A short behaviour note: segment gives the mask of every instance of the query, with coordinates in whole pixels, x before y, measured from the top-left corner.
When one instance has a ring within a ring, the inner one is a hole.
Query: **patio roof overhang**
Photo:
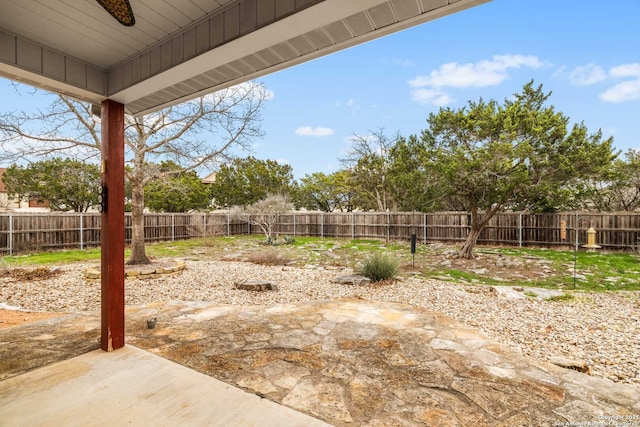
[[[85,0],[47,2],[33,1],[0,0],[0,75],[97,104],[108,99],[124,104],[128,114],[141,115],[258,77],[483,3],[487,0],[130,0],[136,22],[133,27],[122,26],[95,1]]]
[[[101,319],[101,348],[108,352],[124,346],[124,114],[142,115],[346,48],[483,3],[490,0],[129,0],[135,19],[135,26],[121,26],[98,2],[91,0],[27,1],[0,0],[0,75],[18,81],[100,105],[102,120],[102,194],[108,201],[101,218]],[[107,3],[128,3],[124,0],[103,0]]]

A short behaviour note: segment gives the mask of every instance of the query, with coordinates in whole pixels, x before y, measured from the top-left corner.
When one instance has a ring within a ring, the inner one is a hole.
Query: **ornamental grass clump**
[[[260,251],[249,254],[246,260],[251,263],[270,266],[289,265],[292,261],[292,260],[281,254],[275,251]]]
[[[363,265],[361,269],[360,274],[368,278],[373,282],[378,282],[395,278],[398,271],[398,262],[387,255],[380,253],[375,253],[364,260]]]

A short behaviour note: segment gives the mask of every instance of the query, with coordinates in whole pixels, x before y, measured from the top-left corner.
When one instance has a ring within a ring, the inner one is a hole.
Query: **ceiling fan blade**
[[[129,0],[95,0],[107,11],[120,23],[125,26],[133,26],[135,23],[135,18],[129,2]]]

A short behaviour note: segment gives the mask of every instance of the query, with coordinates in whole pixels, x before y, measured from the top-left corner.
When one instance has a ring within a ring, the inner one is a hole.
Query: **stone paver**
[[[624,417],[640,426],[640,388],[590,376],[514,353],[467,326],[435,312],[397,304],[340,300],[268,306],[218,306],[207,303],[161,303],[128,309],[128,339],[129,343],[274,401],[291,407],[338,426],[410,426],[419,425],[456,426],[567,425],[571,423],[601,423],[609,417]],[[87,317],[72,317],[50,320],[48,329],[60,333],[80,321],[87,323]],[[146,318],[157,318],[156,329],[146,329]],[[38,339],[35,333],[30,337],[23,331],[23,343]],[[11,338],[0,331],[0,343]],[[49,345],[43,337],[37,343],[40,347]],[[9,328],[17,335],[22,328]],[[8,355],[0,346],[2,359]]]

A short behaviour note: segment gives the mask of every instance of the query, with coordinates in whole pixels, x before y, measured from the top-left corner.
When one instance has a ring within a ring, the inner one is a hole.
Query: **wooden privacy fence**
[[[597,243],[607,250],[638,250],[640,242],[640,213],[602,213],[580,212],[544,213],[509,212],[497,214],[480,236],[479,243],[491,245],[561,247],[578,246],[586,243],[586,231],[592,226],[597,232]],[[347,213],[296,212],[281,216],[275,231],[280,235],[379,239],[396,240],[408,240],[414,233],[421,242],[461,242],[467,237],[471,216],[463,212],[415,213],[357,212]],[[56,213],[36,214],[12,213],[0,215],[0,255],[6,255],[43,250],[96,247],[100,244],[100,214]],[[260,228],[251,224],[247,215],[235,216],[225,212],[209,213],[167,214],[145,214],[145,240],[149,242],[181,240],[196,237],[251,234],[261,234]],[[131,216],[127,214],[125,220],[125,238],[128,243],[131,238]]]

